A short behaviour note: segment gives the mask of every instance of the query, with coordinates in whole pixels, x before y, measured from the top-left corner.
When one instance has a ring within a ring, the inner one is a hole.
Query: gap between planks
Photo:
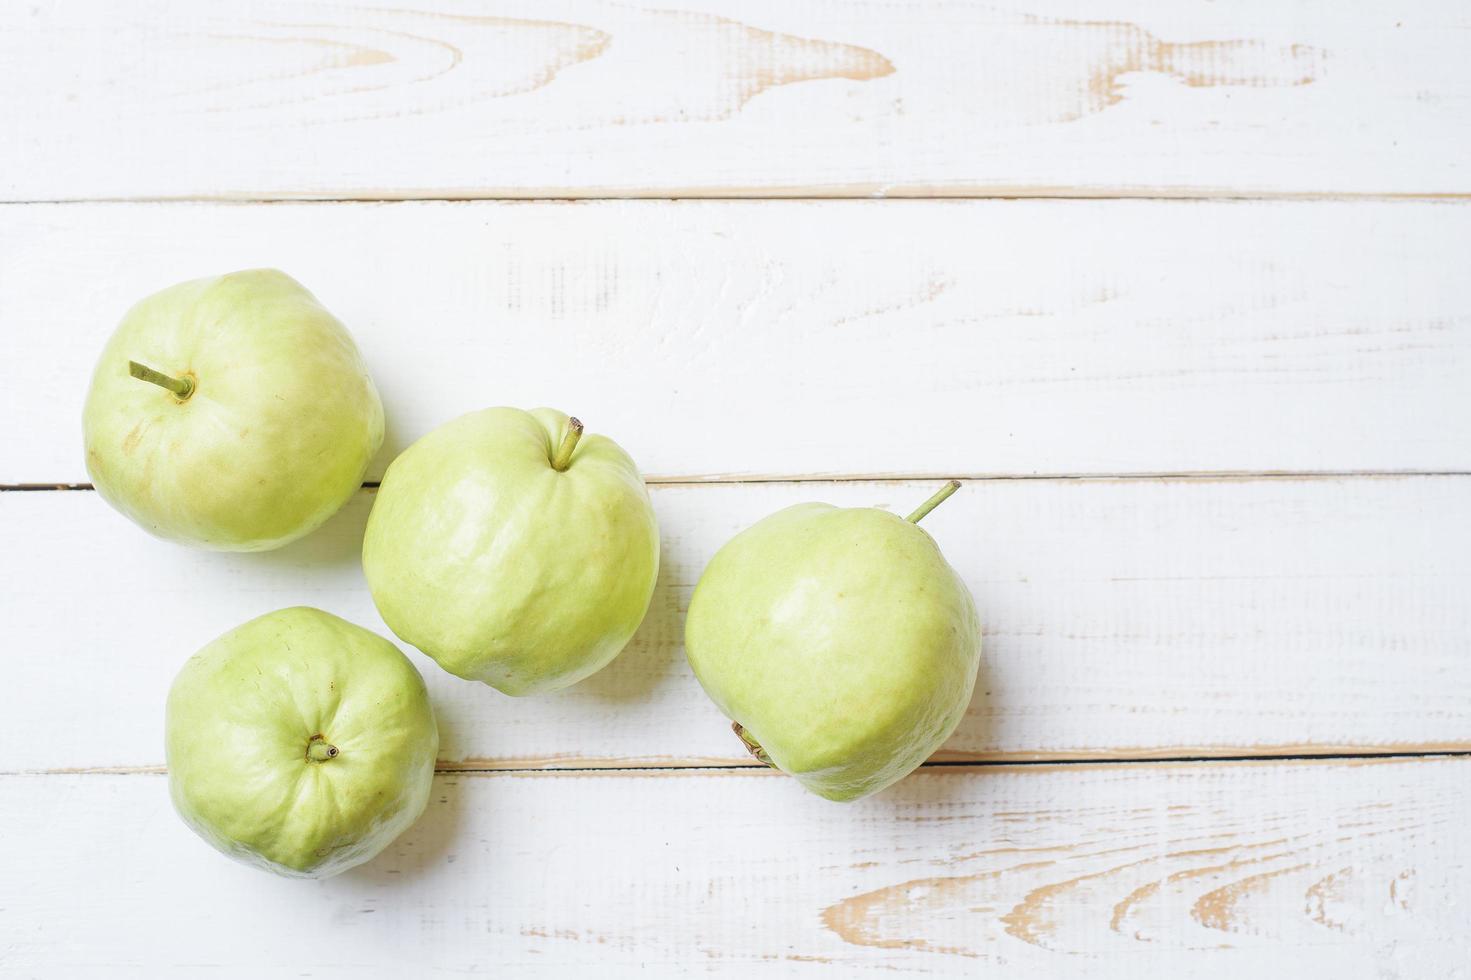
[[[737,485],[776,483],[904,483],[954,479],[970,482],[1036,481],[1041,482],[1143,482],[1166,481],[1215,482],[1244,482],[1277,480],[1294,481],[1360,479],[1460,478],[1471,476],[1471,470],[1378,470],[1224,471],[1147,471],[1087,474],[1053,473],[1019,474],[997,473],[958,473],[943,471],[907,474],[899,473],[849,474],[756,474],[747,476],[727,474],[665,476],[651,475],[645,477],[645,484],[664,486]],[[35,482],[0,484],[0,492],[96,491],[91,483]],[[365,481],[360,489],[372,491],[379,488],[381,481]]]
[[[226,204],[231,205],[453,203],[592,203],[606,201],[705,202],[828,201],[1178,201],[1182,202],[1255,201],[1314,202],[1471,202],[1471,192],[1402,192],[1380,191],[1305,192],[1203,188],[1112,188],[923,186],[895,187],[876,185],[840,185],[829,190],[818,187],[685,188],[648,190],[590,187],[576,194],[536,189],[520,191],[514,188],[452,189],[419,193],[376,189],[357,195],[328,192],[283,193],[265,198],[248,192],[194,195],[121,197],[63,197],[39,199],[0,199],[0,206],[57,205],[111,205]]]
[[[964,760],[935,758],[922,764],[920,769],[953,771],[1026,769],[1087,766],[1132,767],[1191,766],[1196,765],[1367,764],[1424,759],[1471,758],[1471,743],[1448,743],[1411,749],[1388,747],[1382,750],[1348,750],[1325,745],[1320,752],[1300,746],[1287,746],[1278,751],[1268,748],[1254,754],[1212,754],[1208,748],[1189,754],[1150,754],[1150,749],[1131,756],[1126,749],[1116,753],[1092,752],[1054,757],[1026,753],[998,754],[994,757]],[[660,761],[580,759],[576,765],[562,765],[556,759],[490,760],[469,759],[458,762],[439,762],[435,772],[444,775],[508,774],[515,775],[618,774],[757,774],[782,775],[758,763],[703,759]],[[0,771],[0,778],[19,776],[135,775],[166,775],[166,765],[43,768]]]

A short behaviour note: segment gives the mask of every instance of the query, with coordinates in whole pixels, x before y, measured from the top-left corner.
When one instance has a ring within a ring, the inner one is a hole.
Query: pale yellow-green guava
[[[609,438],[582,434],[581,422],[551,409],[492,408],[462,416],[419,439],[391,464],[378,492],[364,537],[363,566],[373,599],[389,628],[456,675],[485,682],[508,694],[521,695],[564,688],[601,669],[627,645],[649,608],[659,566],[659,532],[646,488],[632,459]]]
[[[421,815],[428,800],[440,738],[423,679],[410,661],[387,639],[325,612],[297,606],[258,617],[215,639],[186,662],[169,693],[166,712],[166,751],[172,800],[186,823],[219,851],[248,864],[292,877],[327,877],[372,859]]]
[[[971,698],[980,658],[980,626],[970,592],[917,521],[959,484],[950,484],[907,519],[875,508],[839,508],[820,503],[797,504],[771,515],[727,541],[707,566],[692,597],[686,623],[686,653],[699,682],[760,759],[797,778],[808,790],[832,800],[852,800],[884,789],[919,766],[955,730]]]
[[[218,550],[257,551],[278,547],[315,529],[352,497],[383,439],[384,418],[379,396],[354,342],[343,325],[294,279],[277,270],[259,269],[181,283],[141,300],[126,315],[101,353],[87,397],[83,417],[87,469],[99,494],[122,513],[158,537]]]

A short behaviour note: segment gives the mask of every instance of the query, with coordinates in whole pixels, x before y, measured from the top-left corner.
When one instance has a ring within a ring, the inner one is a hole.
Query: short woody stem
[[[583,422],[572,416],[568,421],[568,428],[552,460],[552,467],[558,471],[565,471],[569,466],[575,449],[583,433]]]
[[[956,480],[952,480],[922,504],[905,519],[909,522],[916,524],[932,511],[936,507],[950,497],[962,485]]]
[[[753,738],[739,722],[732,722],[732,729],[742,741],[749,753],[760,762],[769,768],[777,768],[762,746]]]
[[[187,377],[177,378],[158,371],[137,362],[129,360],[129,372],[132,377],[160,386],[172,392],[181,399],[187,399],[192,393],[194,389],[194,382]]]
[[[327,743],[323,735],[319,734],[312,736],[308,743],[306,757],[313,762],[324,762],[339,756],[339,749],[335,746]]]

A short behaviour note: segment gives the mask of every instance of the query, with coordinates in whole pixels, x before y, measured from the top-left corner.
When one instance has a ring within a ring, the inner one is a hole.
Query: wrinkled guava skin
[[[217,638],[188,660],[173,683],[166,708],[166,747],[171,797],[183,820],[210,844],[233,859],[286,876],[317,878],[332,876],[373,858],[422,814],[430,792],[440,737],[422,676],[398,648],[378,635],[318,609],[294,607],[263,615]],[[308,753],[314,735],[338,750],[334,757],[316,762]]]
[[[135,522],[158,537],[216,550],[257,551],[278,547],[317,528],[353,495],[384,437],[384,415],[377,391],[350,333],[306,289],[281,271],[258,269],[181,283],[141,300],[125,316],[104,349],[95,369],[83,414],[87,470],[101,497]],[[129,374],[129,360],[196,385],[187,399]]]
[[[565,688],[604,667],[629,643],[649,607],[658,573],[660,545],[656,520],[645,485],[632,459],[609,438],[589,433],[581,437],[565,471],[554,470],[552,460],[568,428],[568,415],[549,409],[492,408],[462,416],[419,439],[390,465],[375,500],[364,538],[363,566],[372,596],[385,622],[399,636],[460,677],[481,681],[514,696]]]
[[[726,542],[706,568],[693,595],[686,620],[686,651],[695,675],[717,706],[760,745],[777,768],[796,777],[808,790],[831,800],[853,800],[882,790],[921,765],[957,727],[971,697],[980,660],[980,625],[971,595],[927,532],[887,511],[808,502],[774,513]]]

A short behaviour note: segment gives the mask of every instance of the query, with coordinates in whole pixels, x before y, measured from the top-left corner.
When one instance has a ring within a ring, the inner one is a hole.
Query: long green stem
[[[337,747],[326,742],[325,737],[319,734],[312,736],[308,743],[307,750],[307,758],[315,762],[324,762],[340,755]]]
[[[552,467],[558,471],[565,471],[569,466],[576,446],[582,435],[584,426],[577,418],[572,417],[568,419],[568,428],[556,453],[552,460]]]
[[[181,399],[186,399],[193,393],[194,387],[193,381],[187,377],[176,378],[153,369],[137,362],[129,360],[129,372],[132,377],[160,386],[172,392]]]
[[[936,507],[950,497],[962,485],[956,480],[951,480],[943,487],[905,518],[909,522],[916,524],[932,511]]]

